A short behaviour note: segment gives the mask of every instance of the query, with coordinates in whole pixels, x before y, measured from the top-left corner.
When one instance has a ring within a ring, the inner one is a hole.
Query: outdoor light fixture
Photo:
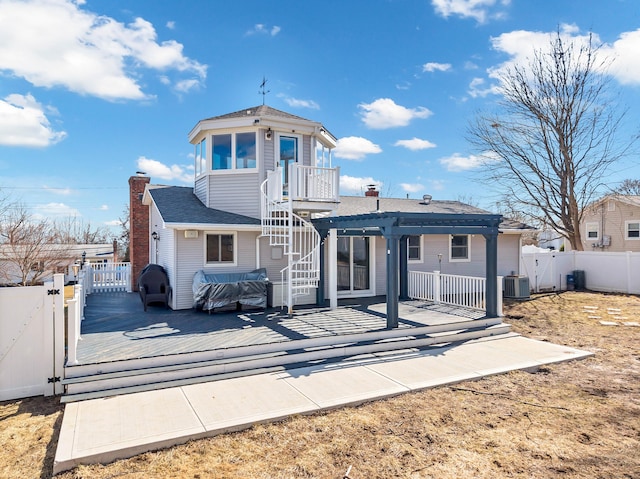
[[[159,237],[158,233],[154,231],[155,232],[152,232],[151,236],[154,241],[156,241],[160,238]]]
[[[436,256],[438,256],[439,268],[440,273],[442,270],[441,271],[442,256],[444,256],[440,253]]]
[[[81,265],[82,267],[85,263],[86,257],[86,251],[83,251],[82,255],[80,256],[82,256],[82,260]]]
[[[269,141],[272,139],[272,131],[270,127],[265,134],[265,139]]]

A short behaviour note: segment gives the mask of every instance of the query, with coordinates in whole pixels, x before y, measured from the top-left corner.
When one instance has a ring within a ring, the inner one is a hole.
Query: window
[[[215,170],[232,169],[232,158],[231,154],[232,150],[231,146],[232,138],[232,134],[226,134],[222,135],[213,135],[212,140],[213,154],[212,169]]]
[[[586,223],[586,231],[587,239],[592,240],[598,240],[599,238],[599,224],[597,223]]]
[[[234,248],[235,236],[232,234],[206,234],[206,264],[220,264],[224,263],[231,264],[235,263],[235,246]]]
[[[640,240],[640,221],[633,220],[625,222],[626,228],[626,239],[631,240]]]
[[[421,261],[421,236],[409,236],[407,240],[407,257],[409,261]]]
[[[207,164],[206,157],[207,153],[206,148],[206,139],[203,139],[202,141],[195,145],[195,175],[197,176],[206,171],[206,162]]]
[[[235,150],[236,154],[236,169],[256,168],[256,137],[255,133],[251,132],[249,133],[240,133],[236,134],[236,146]]]
[[[454,262],[457,261],[470,261],[469,235],[451,235],[450,248],[450,261]]]
[[[242,169],[257,168],[256,139],[255,131],[243,133],[214,135],[212,137],[212,150],[213,154],[212,169],[217,170]]]

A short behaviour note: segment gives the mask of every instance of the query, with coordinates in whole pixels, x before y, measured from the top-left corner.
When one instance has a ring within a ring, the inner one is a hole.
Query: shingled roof
[[[271,107],[267,105],[258,106],[247,108],[234,112],[212,117],[205,120],[205,121],[216,120],[223,120],[237,118],[241,118],[249,116],[256,117],[265,117],[269,116],[278,118],[312,122],[311,120],[285,112]]]
[[[161,215],[163,220],[167,224],[183,224],[242,225],[259,226],[261,222],[259,219],[207,207],[197,198],[193,192],[193,188],[188,187],[167,186],[169,187],[150,188],[149,192]]]
[[[378,212],[431,213],[462,214],[491,214],[491,212],[458,201],[440,200],[431,200],[427,202],[416,199],[393,198],[366,196],[341,196],[336,216],[350,216]],[[525,224],[504,217],[500,225],[500,230],[530,230],[535,229]]]

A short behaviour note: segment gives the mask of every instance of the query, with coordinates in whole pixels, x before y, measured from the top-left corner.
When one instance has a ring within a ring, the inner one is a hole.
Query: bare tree
[[[130,213],[129,204],[125,204],[125,206],[121,217],[118,218],[119,225],[120,229],[120,234],[117,238],[119,252],[120,251],[124,252],[121,261],[128,262],[130,257],[130,228],[129,230]]]
[[[53,242],[60,244],[103,244],[111,242],[112,234],[107,227],[93,227],[90,222],[85,222],[83,219],[76,216],[70,216],[53,222],[52,226],[53,230]]]
[[[537,50],[527,64],[513,66],[504,70],[500,77],[502,98],[499,113],[478,115],[469,127],[469,141],[484,155],[486,180],[500,188],[502,193],[510,198],[518,210],[525,211],[540,222],[549,225],[568,239],[573,249],[583,250],[579,226],[585,207],[598,196],[609,166],[624,156],[637,136],[625,143],[618,141],[617,132],[626,112],[616,113],[614,98],[610,95],[609,81],[605,74],[611,63],[609,59],[598,59],[599,51],[590,38],[587,44],[567,43],[558,31],[550,40],[549,48]]]
[[[40,282],[47,276],[61,268],[65,268],[72,263],[73,259],[67,249],[53,243],[55,232],[50,223],[45,220],[37,220],[31,217],[23,205],[15,203],[6,209],[0,220],[0,262],[2,266],[0,270],[3,282],[24,285],[22,286],[34,285]]]
[[[613,190],[614,194],[629,195],[640,195],[640,180],[636,179],[625,179],[618,187]]]

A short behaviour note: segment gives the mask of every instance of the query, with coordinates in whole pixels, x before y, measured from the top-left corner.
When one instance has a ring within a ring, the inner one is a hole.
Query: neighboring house
[[[195,179],[193,187],[150,185],[148,176],[130,177],[131,221],[131,255],[134,279],[147,262],[156,262],[166,269],[174,292],[170,306],[174,309],[191,308],[193,304],[192,279],[198,270],[223,273],[248,271],[264,267],[274,285],[274,303],[291,307],[295,304],[322,302],[325,298],[394,295],[395,270],[440,271],[444,273],[474,276],[518,274],[519,270],[521,234],[530,228],[460,202],[381,198],[373,188],[361,197],[340,197],[338,190],[340,169],[332,165],[331,152],[337,141],[322,124],[280,111],[264,105],[200,121],[188,136],[195,149]],[[401,294],[404,279],[400,273]]]
[[[89,262],[93,264],[117,261],[117,246],[115,242],[111,244],[46,244],[35,247],[31,245],[0,245],[0,284],[18,284],[25,280],[29,283],[49,281],[54,273],[65,273],[67,282],[74,280],[72,267],[74,263]]]
[[[585,251],[596,250],[615,252],[640,252],[640,196],[634,195],[608,195],[588,206],[583,215],[580,230]]]

